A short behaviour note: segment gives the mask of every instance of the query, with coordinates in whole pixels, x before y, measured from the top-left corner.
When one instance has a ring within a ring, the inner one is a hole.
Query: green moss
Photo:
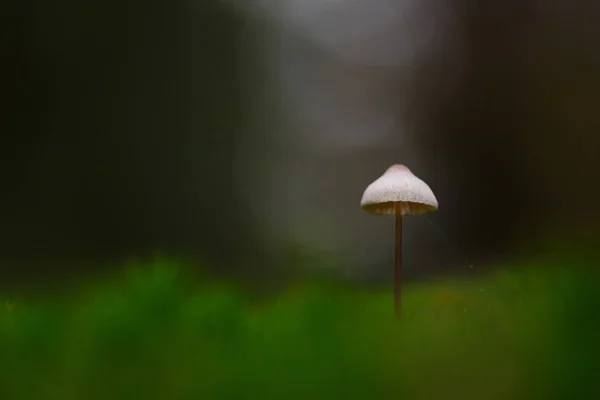
[[[252,304],[239,292],[226,285],[194,284],[178,265],[162,261],[145,268],[141,267],[111,286],[92,288],[67,302],[0,303],[0,399],[236,399],[277,398],[368,399],[400,397],[412,399],[473,399],[592,398],[599,393],[594,380],[594,363],[600,353],[597,338],[600,333],[598,275],[594,272],[569,266],[541,268],[527,267],[498,272],[477,280],[406,285],[403,318],[398,322],[393,316],[391,293],[315,284],[301,285],[261,305]]]

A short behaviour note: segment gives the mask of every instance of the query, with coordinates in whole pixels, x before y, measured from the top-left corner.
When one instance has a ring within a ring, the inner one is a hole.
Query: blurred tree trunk
[[[411,89],[417,100],[417,151],[431,156],[441,166],[450,166],[456,170],[450,178],[456,187],[448,190],[448,204],[461,228],[455,237],[468,254],[475,256],[506,254],[516,244],[530,243],[535,237],[556,233],[567,237],[585,231],[600,233],[600,213],[592,205],[598,203],[600,190],[592,183],[600,180],[599,137],[600,117],[594,107],[600,100],[600,81],[597,72],[600,67],[600,34],[591,15],[600,18],[600,9],[594,7],[569,7],[565,1],[550,4],[518,1],[484,3],[468,0],[457,2],[460,29],[466,54],[455,55],[466,60],[461,76],[443,74],[444,66],[452,64],[452,53],[442,51],[434,57],[423,61],[421,77]],[[450,100],[435,98],[435,91],[455,79],[461,79],[460,88]],[[431,70],[438,70],[441,76],[432,77]]]
[[[4,114],[0,144],[3,188],[0,200],[0,255],[6,260],[30,263],[52,260],[106,261],[158,251],[199,256],[223,268],[234,268],[255,249],[233,175],[236,147],[244,120],[243,100],[239,85],[239,45],[248,28],[224,2],[208,0],[199,2],[83,1],[63,1],[14,3],[3,27],[5,61],[2,74]],[[1,272],[7,280],[16,269]]]

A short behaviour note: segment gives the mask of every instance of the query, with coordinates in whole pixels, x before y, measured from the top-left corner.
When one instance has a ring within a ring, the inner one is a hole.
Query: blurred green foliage
[[[391,293],[320,283],[298,284],[274,298],[253,302],[232,286],[194,279],[175,263],[159,262],[149,266],[138,266],[117,284],[94,287],[67,300],[6,302],[0,304],[0,399],[313,399],[467,399],[600,398],[594,367],[600,353],[600,332],[598,276],[592,269],[575,266],[531,266],[497,271],[476,279],[406,285],[403,317],[399,322],[393,315]]]

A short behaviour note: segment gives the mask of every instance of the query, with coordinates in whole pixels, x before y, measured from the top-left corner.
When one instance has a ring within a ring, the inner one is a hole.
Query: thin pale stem
[[[402,220],[403,220],[401,207],[400,203],[395,203],[395,233],[394,256],[394,288],[395,310],[396,316],[400,317],[402,308],[401,287],[402,280],[401,278],[402,256]]]

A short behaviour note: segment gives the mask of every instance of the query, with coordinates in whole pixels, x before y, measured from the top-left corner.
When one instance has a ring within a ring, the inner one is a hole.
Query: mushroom
[[[404,215],[418,215],[437,210],[438,202],[431,188],[423,181],[414,175],[405,165],[395,164],[388,168],[384,174],[368,186],[363,195],[361,202],[361,208],[369,213],[383,215],[395,215],[394,273],[394,294],[396,315],[401,316],[401,277],[402,223]]]

